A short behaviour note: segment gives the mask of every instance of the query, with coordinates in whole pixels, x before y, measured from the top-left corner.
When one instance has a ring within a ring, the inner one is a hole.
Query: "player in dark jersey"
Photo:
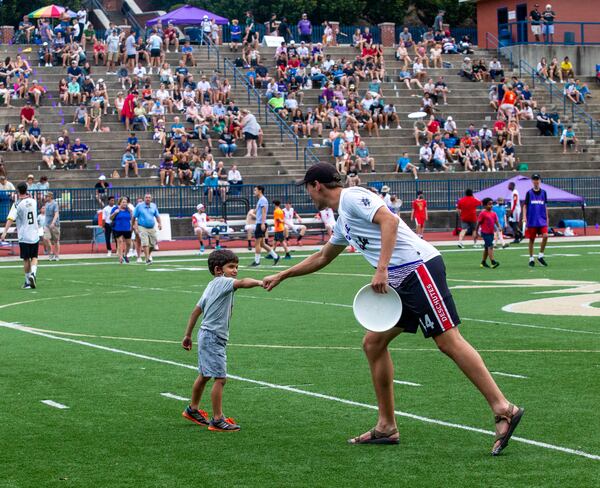
[[[531,177],[533,188],[527,192],[523,209],[523,220],[526,226],[525,235],[529,240],[529,267],[535,267],[534,252],[534,243],[537,236],[541,235],[542,239],[537,259],[540,264],[544,266],[548,265],[544,258],[544,252],[548,237],[548,223],[547,194],[545,190],[541,188],[541,178],[539,174],[535,174]]]

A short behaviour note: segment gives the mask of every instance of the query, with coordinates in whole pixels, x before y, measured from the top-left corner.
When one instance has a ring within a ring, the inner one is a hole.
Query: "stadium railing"
[[[519,64],[519,78],[523,78],[523,72],[526,76],[531,78],[531,87],[534,88],[536,81],[548,91],[550,98],[550,103],[555,104],[562,102],[562,108],[563,116],[570,115],[572,122],[581,122],[588,126],[590,139],[594,139],[594,133],[600,133],[600,122],[587,113],[582,107],[571,102],[563,93],[564,85],[550,83],[541,76],[527,61],[520,59]]]
[[[540,35],[540,41],[531,41],[534,36],[531,31],[531,23],[528,19],[521,21],[514,21],[498,25],[499,39],[506,45],[535,44],[587,45],[600,45],[600,22],[554,22],[554,31],[552,43],[543,33],[544,26],[542,24],[542,32]]]
[[[290,140],[294,145],[295,149],[295,159],[299,160],[299,139],[289,124],[267,104],[263,104],[261,94],[255,87],[251,85],[246,75],[227,58],[223,56],[223,69],[224,77],[227,77],[228,69],[233,75],[233,81],[234,89],[237,88],[237,82],[241,83],[247,90],[247,100],[250,105],[253,101],[257,104],[258,118],[262,118],[265,123],[274,122],[280,128],[280,141],[283,142],[284,136]]]
[[[478,33],[476,28],[452,27],[450,29],[452,35],[458,43],[461,40],[463,36],[468,35],[473,45],[477,45],[478,37]],[[406,26],[411,34],[414,41],[418,42],[421,41],[422,36],[429,28],[425,26]],[[397,25],[395,29],[395,41],[398,41],[400,33],[403,32],[404,25]],[[351,31],[350,38],[353,33],[355,31]]]
[[[492,34],[486,31],[485,42],[485,49],[496,49],[496,55],[498,59],[503,58],[509,62],[510,67],[511,71],[514,67],[512,51],[503,51],[502,48],[507,46],[500,41]]]
[[[408,209],[418,190],[425,191],[429,210],[438,210],[453,211],[458,199],[463,196],[467,187],[476,192],[507,180],[504,178],[491,179],[469,180],[461,179],[435,180],[399,180],[371,182],[367,185],[379,189],[384,185],[389,186],[392,194],[396,194],[405,203],[402,209]],[[130,187],[124,186],[107,189],[107,195],[128,196],[133,201],[147,193],[151,194],[161,212],[170,214],[174,217],[187,217],[193,214],[199,201],[205,204],[209,215],[221,215],[222,203],[215,190],[212,200],[208,202],[208,189],[202,186],[148,187]],[[59,205],[62,221],[90,221],[95,217],[100,206],[94,188],[71,188],[57,189],[51,188],[56,200]],[[588,177],[558,178],[544,178],[545,183],[583,197],[587,206],[600,206],[600,176]],[[283,201],[291,201],[299,213],[309,213],[316,210],[304,188],[288,182],[288,184],[264,184],[266,194],[269,199],[278,198]],[[246,209],[239,201],[253,201],[253,190],[255,185],[233,185],[229,187],[228,198],[233,202],[227,211],[228,215],[240,217],[245,215]],[[15,192],[9,191],[0,191],[0,222],[5,222]],[[41,199],[45,192],[32,190],[33,197]],[[552,206],[564,206],[566,205],[552,202]]]

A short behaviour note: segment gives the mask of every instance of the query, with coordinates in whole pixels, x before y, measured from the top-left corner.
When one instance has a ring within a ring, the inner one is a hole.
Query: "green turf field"
[[[350,305],[355,292],[368,281],[372,270],[359,255],[343,255],[322,273],[285,282],[269,294],[260,289],[237,291],[227,358],[231,379],[225,389],[224,412],[243,426],[240,433],[213,433],[181,418],[195,376],[196,350],[185,352],[180,345],[187,319],[210,276],[203,257],[157,258],[151,267],[104,260],[41,262],[36,291],[21,290],[22,274],[19,262],[0,263],[0,363],[1,487],[297,487],[347,486],[474,487],[600,487],[600,310],[600,243],[589,242],[548,248],[549,268],[527,268],[524,247],[497,252],[501,267],[496,270],[479,269],[480,252],[449,248],[444,252],[449,280],[463,321],[461,332],[481,353],[507,397],[527,410],[511,444],[500,458],[491,458],[493,420],[483,399],[450,360],[437,351],[433,341],[410,335],[394,340],[395,379],[413,384],[396,384],[396,406],[401,437],[401,446],[348,446],[346,439],[372,428],[377,416],[367,363],[360,348],[363,329],[355,322]],[[548,298],[529,314],[502,311],[505,305]],[[260,269],[246,269],[249,259],[242,257],[240,276],[262,277],[273,272],[267,260]],[[44,336],[6,326],[16,323],[48,332]],[[62,410],[42,403],[46,399],[70,407]],[[203,407],[209,411],[209,397],[203,398]]]

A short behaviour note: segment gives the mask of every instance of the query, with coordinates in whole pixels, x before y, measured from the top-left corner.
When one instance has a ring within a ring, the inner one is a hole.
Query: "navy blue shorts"
[[[484,246],[486,249],[493,248],[494,238],[494,234],[482,233],[481,234],[482,238],[484,242]]]
[[[438,335],[457,326],[460,322],[456,307],[446,282],[445,266],[441,255],[436,257],[420,265],[404,279],[400,285],[394,288],[401,298],[403,306],[402,315],[396,327],[400,327],[409,333],[416,333],[420,325],[425,337],[430,337]]]

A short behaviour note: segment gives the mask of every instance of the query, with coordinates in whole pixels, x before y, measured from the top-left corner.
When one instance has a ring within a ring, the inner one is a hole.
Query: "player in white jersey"
[[[338,217],[332,238],[321,250],[296,265],[281,272],[263,279],[264,289],[271,290],[285,279],[312,273],[324,268],[342,252],[350,241],[375,269],[371,284],[375,292],[386,293],[388,285],[394,288],[403,301],[402,315],[396,327],[384,332],[367,332],[362,343],[371,369],[372,379],[378,402],[378,422],[372,430],[350,440],[350,444],[399,444],[399,438],[394,411],[393,364],[388,349],[389,343],[402,332],[415,333],[420,326],[425,336],[433,338],[438,348],[452,359],[485,397],[495,415],[497,436],[491,452],[496,456],[505,448],[524,411],[508,402],[490,374],[478,352],[462,337],[457,327],[460,320],[446,282],[444,263],[440,254],[432,245],[421,239],[397,216],[391,213],[380,197],[360,187],[343,188],[342,177],[331,164],[320,163],[309,168],[302,182],[318,209],[331,208],[337,211]]]
[[[38,251],[39,243],[39,231],[37,219],[37,204],[35,200],[29,196],[26,183],[21,183],[17,185],[18,199],[13,205],[8,215],[6,225],[0,240],[4,241],[8,232],[14,221],[16,223],[20,253],[20,257],[23,261],[25,280],[23,288],[28,289],[36,288],[37,284],[36,278],[37,274]]]
[[[521,230],[519,227],[519,223],[521,219],[521,207],[520,196],[518,191],[514,182],[509,182],[508,189],[512,192],[511,199],[510,208],[508,214],[508,222],[512,229],[514,239],[513,243],[519,243],[522,239],[523,235]]]
[[[328,237],[330,238],[332,237],[336,222],[333,210],[330,208],[325,208],[320,210],[316,217],[322,220],[323,223],[327,232]]]
[[[256,213],[255,209],[251,208],[247,213],[246,218],[246,223],[244,228],[247,234],[247,248],[249,251],[253,249],[252,242],[252,237],[254,233],[256,226]]]
[[[215,249],[221,249],[220,242],[220,236],[218,232],[218,228],[211,229],[207,224],[208,218],[203,204],[197,204],[197,212],[192,217],[192,223],[195,235],[197,236],[200,246],[200,254],[204,253],[205,249],[203,238],[204,234],[208,239],[211,235],[214,237],[216,244]]]
[[[301,246],[302,245],[301,241],[305,234],[307,229],[306,225],[302,225],[302,220],[299,214],[295,210],[292,206],[291,202],[286,202],[283,210],[284,214],[285,236],[286,240],[289,244],[289,232],[292,231],[297,234],[297,240],[296,245]]]

